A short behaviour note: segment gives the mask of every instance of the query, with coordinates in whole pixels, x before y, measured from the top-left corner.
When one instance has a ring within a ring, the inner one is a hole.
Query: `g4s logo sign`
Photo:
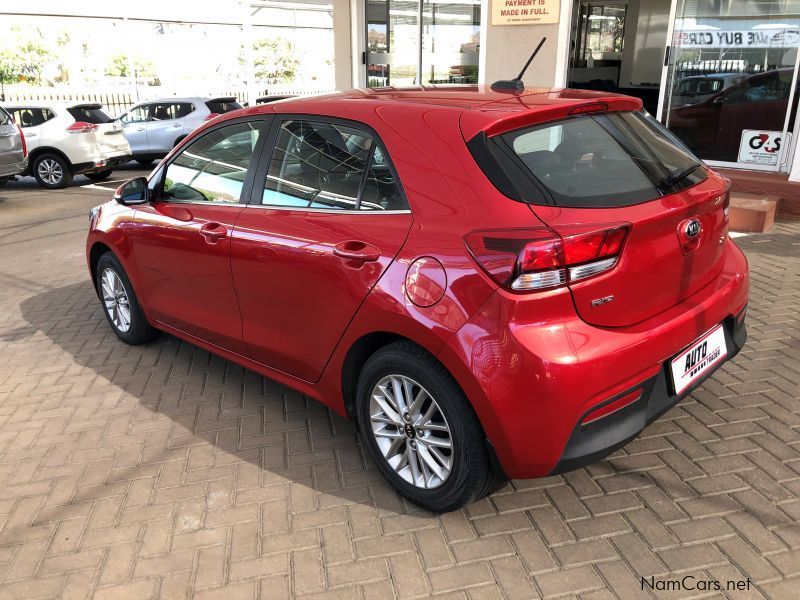
[[[768,143],[770,140],[770,135],[766,133],[760,133],[750,138],[749,145],[753,150],[759,150],[763,149],[765,152],[774,153],[780,149],[781,139],[780,137],[774,138],[774,145],[769,147]]]
[[[741,135],[738,162],[744,163],[777,166],[779,158],[784,153],[783,160],[786,160],[785,152],[781,153],[781,149],[788,140],[789,133],[784,141],[783,131],[743,130]]]

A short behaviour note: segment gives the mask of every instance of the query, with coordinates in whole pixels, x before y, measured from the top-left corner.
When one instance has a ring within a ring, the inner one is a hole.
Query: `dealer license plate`
[[[725,359],[727,355],[727,350],[723,326],[719,325],[714,329],[691,345],[679,355],[671,361],[671,370],[674,389],[678,395],[688,388],[714,366]]]

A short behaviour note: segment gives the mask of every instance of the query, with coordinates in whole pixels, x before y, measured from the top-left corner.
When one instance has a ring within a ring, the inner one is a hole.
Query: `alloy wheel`
[[[389,375],[381,379],[372,390],[369,408],[372,434],[383,456],[395,472],[407,482],[421,489],[431,489],[442,485],[447,479],[453,467],[453,442],[449,425],[439,405],[429,392],[417,382],[403,375]]]
[[[108,268],[103,271],[101,278],[101,284],[103,300],[105,307],[110,319],[115,327],[120,331],[124,333],[129,332],[131,325],[131,314],[129,298],[124,286],[119,276],[113,269]]]
[[[45,158],[40,161],[37,167],[37,172],[42,181],[50,185],[58,185],[62,180],[64,175],[62,166],[56,160],[49,158]]]

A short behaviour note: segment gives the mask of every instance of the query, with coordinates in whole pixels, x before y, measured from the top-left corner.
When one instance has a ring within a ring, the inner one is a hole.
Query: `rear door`
[[[595,325],[614,327],[635,324],[659,313],[697,292],[719,274],[727,233],[727,218],[723,212],[726,190],[722,179],[709,171],[665,129],[642,113],[621,112],[583,116],[503,134],[502,142],[529,170],[542,195],[542,203],[530,206],[536,215],[563,238],[576,232],[609,230],[619,225],[631,228],[616,266],[602,274],[569,284],[577,310],[583,319]]]
[[[151,151],[157,153],[167,153],[172,150],[178,137],[182,136],[184,126],[183,119],[180,115],[184,115],[186,103],[157,103],[152,106],[151,119],[147,125],[147,131],[148,143]]]
[[[24,158],[24,153],[21,135],[10,115],[0,108],[0,174],[4,173],[12,166],[23,162]]]
[[[250,358],[307,381],[316,381],[357,309],[403,245],[413,220],[396,174],[385,151],[374,132],[354,123],[317,117],[285,116],[277,117],[254,186],[251,201],[237,221],[232,244],[232,272],[243,319],[243,336]]]

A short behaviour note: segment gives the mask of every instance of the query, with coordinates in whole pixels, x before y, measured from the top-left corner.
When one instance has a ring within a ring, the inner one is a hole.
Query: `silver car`
[[[133,159],[146,166],[154,160],[165,156],[190,133],[204,122],[216,116],[242,107],[234,97],[219,97],[215,98],[193,97],[177,98],[173,97],[139,103],[118,117],[124,127],[126,137],[131,147]]]
[[[15,123],[8,112],[0,107],[0,186],[5,185],[11,177],[18,175],[25,171],[28,165],[28,160],[26,144],[21,130]]]

